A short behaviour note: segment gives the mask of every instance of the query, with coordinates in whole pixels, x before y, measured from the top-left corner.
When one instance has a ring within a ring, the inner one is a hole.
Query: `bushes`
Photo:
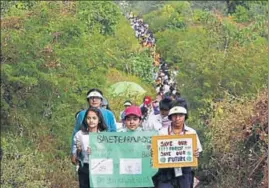
[[[208,141],[206,145],[206,150],[201,160],[202,165],[201,170],[204,171],[208,170],[214,178],[219,187],[262,187],[266,185],[264,172],[266,172],[267,166],[268,130],[267,126],[268,122],[268,107],[267,90],[257,95],[257,99],[250,100],[246,100],[246,98],[238,98],[234,100],[225,99],[224,101],[214,104],[214,113],[212,118],[211,118],[207,128],[203,128],[209,133],[206,133],[206,137]]]
[[[144,16],[146,21],[155,33],[157,44],[157,51],[171,67],[178,67],[177,86],[182,96],[188,100],[191,112],[190,125],[197,129],[204,149],[199,165],[198,174],[204,186],[215,187],[257,187],[262,186],[262,181],[266,186],[265,177],[262,173],[268,173],[266,169],[265,156],[267,144],[262,138],[267,138],[267,130],[263,131],[266,119],[254,122],[262,116],[254,117],[256,113],[260,114],[258,101],[262,101],[262,106],[267,105],[265,98],[266,94],[259,96],[256,101],[251,99],[260,91],[267,87],[267,63],[268,59],[267,52],[267,37],[266,15],[268,11],[267,3],[256,2],[246,3],[240,3],[245,6],[236,5],[229,16],[222,15],[219,10],[213,10],[209,12],[197,9],[191,10],[187,5],[181,12],[172,3],[168,3],[163,8],[154,11]],[[184,28],[168,27],[169,18],[176,18],[175,23],[180,24],[182,19],[185,23]],[[253,129],[245,136],[247,126]],[[175,17],[174,11],[178,12]],[[246,12],[247,8],[251,11]],[[158,19],[162,20],[156,23]]]
[[[75,113],[85,105],[85,95],[89,88],[96,87],[105,90],[108,81],[105,75],[109,72],[110,67],[123,67],[122,63],[128,61],[132,52],[133,58],[137,56],[148,62],[143,53],[136,52],[138,44],[132,33],[128,22],[121,16],[117,6],[112,3],[96,2],[77,2],[67,7],[61,2],[37,2],[25,10],[21,8],[18,15],[13,6],[3,19],[4,26],[1,37],[2,60],[1,73],[1,128],[1,145],[4,154],[1,169],[1,183],[2,187],[52,187],[78,187],[74,176],[75,172],[69,158],[72,132]],[[14,26],[7,24],[11,20]],[[95,30],[90,29],[96,26]]]

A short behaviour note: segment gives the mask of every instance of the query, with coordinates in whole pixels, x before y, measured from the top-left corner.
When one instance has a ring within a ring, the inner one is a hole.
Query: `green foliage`
[[[248,14],[248,10],[244,7],[239,5],[240,6],[237,6],[235,11],[233,15],[234,17],[235,15],[235,20],[238,22],[245,22],[249,20]]]
[[[262,127],[268,120],[264,119],[257,123],[253,123],[258,119],[262,119],[265,111],[254,117],[255,112],[251,112],[253,107],[251,98],[264,88],[267,88],[267,63],[268,59],[267,20],[266,16],[268,12],[267,3],[255,2],[245,2],[241,4],[237,4],[234,13],[227,16],[221,14],[222,11],[214,10],[210,12],[195,8],[192,10],[185,7],[191,14],[179,14],[185,24],[184,29],[172,28],[165,25],[168,21],[167,9],[162,8],[145,15],[146,22],[151,26],[157,41],[157,51],[170,66],[178,68],[177,87],[182,97],[186,98],[190,107],[190,117],[188,125],[196,129],[198,133],[203,146],[203,152],[199,162],[197,173],[203,187],[262,187],[262,184],[267,185],[265,178],[267,172],[264,155],[267,147],[265,140],[258,140],[259,144],[255,145],[257,136],[256,131],[262,133],[263,139],[268,137],[266,128],[264,133]],[[244,125],[252,128],[251,134],[246,139],[242,136]],[[161,20],[158,24],[156,20]],[[240,101],[232,102],[236,99]]]
[[[1,10],[2,16],[14,15],[19,15],[24,11],[29,9],[33,7],[36,3],[35,1],[26,0],[24,1],[1,1]]]
[[[77,10],[78,18],[81,20],[85,21],[88,27],[89,32],[96,31],[97,31],[103,34],[113,34],[115,30],[115,27],[119,19],[121,14],[118,7],[113,3],[112,2],[98,1],[80,1],[77,5]]]
[[[163,6],[166,2],[167,1],[115,1],[120,7],[123,13],[127,14],[132,11],[134,13],[139,16],[141,16],[159,8]]]
[[[95,87],[105,90],[108,81],[106,76],[112,66],[122,70],[125,62],[135,57],[144,62],[150,62],[145,53],[137,50],[139,46],[128,23],[120,13],[118,8],[115,4],[106,2],[73,2],[67,4],[60,2],[44,2],[36,2],[31,6],[24,8],[11,7],[1,23],[2,28],[1,45],[2,52],[1,57],[1,129],[2,133],[1,144],[4,154],[3,158],[5,165],[1,167],[5,173],[1,175],[1,186],[6,187],[12,186],[17,187],[78,187],[74,175],[75,171],[70,162],[70,147],[75,113],[86,105],[85,96],[88,89]],[[18,154],[21,158],[11,157]]]
[[[89,1],[71,2],[44,2],[17,1],[4,4],[5,15],[1,22],[2,29],[1,38],[1,82],[1,144],[4,154],[1,169],[1,186],[6,187],[76,187],[74,172],[69,158],[70,146],[70,138],[74,121],[74,115],[80,108],[85,107],[85,94],[90,87],[97,87],[103,90],[117,116],[122,109],[121,102],[127,98],[111,98],[106,91],[110,84],[120,81],[134,81],[141,85],[153,97],[155,93],[150,84],[152,78],[151,67],[152,61],[147,50],[141,50],[129,24],[121,14],[118,7],[112,2]],[[226,110],[235,107],[230,105],[231,100],[238,96],[243,100],[247,100],[263,87],[267,87],[267,12],[266,2],[247,2],[236,4],[234,11],[227,18],[216,11],[212,12],[191,8],[191,2],[175,2],[157,3],[149,2],[150,6],[140,11],[154,10],[144,17],[157,40],[157,52],[173,67],[178,67],[179,71],[177,79],[178,87],[183,97],[187,98],[191,108],[190,124],[197,128],[204,148],[204,152],[198,172],[210,171],[209,178],[217,180],[218,185],[239,185],[240,182],[247,186],[247,180],[243,178],[236,183],[238,175],[245,177],[243,170],[250,171],[249,166],[240,167],[240,173],[229,176],[219,176],[227,171],[237,172],[233,166],[242,155],[247,156],[248,152],[243,153],[244,147],[253,148],[254,131],[247,140],[237,139],[235,143],[229,142],[235,140],[229,132],[235,133],[234,126],[226,119],[231,115]],[[221,101],[229,95],[229,100],[223,104],[226,108],[217,108],[212,101]],[[262,177],[260,168],[253,176],[258,179],[251,185],[256,186]],[[233,116],[234,123],[243,122],[240,112],[234,109],[239,118]],[[255,146],[255,151],[261,158],[263,145]],[[130,100],[139,105],[142,99],[137,97]],[[223,154],[227,150],[236,158],[230,158]],[[245,159],[242,164],[247,165],[249,159]],[[255,129],[260,129],[260,124],[256,123]],[[210,123],[212,130],[205,128]],[[238,107],[243,110],[251,108]],[[224,159],[219,166],[218,161]],[[231,148],[237,151],[233,154]],[[141,2],[139,6],[145,5]]]
[[[148,51],[144,51],[144,53],[141,53],[140,56],[132,56],[129,60],[128,58],[128,63],[124,64],[126,65],[126,71],[130,74],[137,75],[135,76],[139,77],[146,82],[151,83],[152,83],[152,77],[153,73],[152,66],[152,60],[150,56],[149,58],[149,53]]]
[[[47,144],[52,144],[46,140],[42,140],[38,143],[36,142],[38,149],[32,149],[27,145],[22,137],[15,137],[11,134],[5,134],[5,138],[1,138],[1,147],[4,151],[2,160],[1,171],[1,187],[28,187],[32,188],[39,187],[51,187],[55,186],[72,187],[77,187],[77,182],[75,181],[74,170],[71,166],[69,158],[65,157],[57,160],[57,152],[53,151],[47,150],[47,152],[52,152],[52,157],[48,159],[46,152],[41,152],[41,144],[43,148]],[[42,142],[47,142],[43,144]]]
[[[211,186],[217,183],[221,187],[229,186],[232,187],[263,187],[263,185],[267,185],[266,181],[267,177],[266,171],[267,167],[266,160],[267,162],[268,134],[267,128],[268,120],[267,116],[268,106],[267,91],[263,91],[257,95],[256,99],[240,98],[231,99],[228,95],[222,102],[213,103],[214,108],[212,116],[208,122],[208,127],[202,129],[207,129],[205,134],[206,136],[205,152],[200,160],[201,162],[200,172],[210,171],[208,176],[201,174],[203,179],[209,180],[214,178],[216,182],[212,182]],[[227,170],[231,173],[226,174]]]
[[[226,92],[235,96],[251,95],[256,92],[266,84],[267,80],[267,55],[267,40],[260,34],[266,26],[257,30],[256,21],[246,26],[239,25],[233,21],[233,17],[224,17],[218,14],[214,15],[196,9],[193,13],[193,22],[189,21],[184,30],[175,30],[165,26],[163,31],[159,30],[159,26],[155,27],[159,32],[155,33],[157,40],[157,50],[171,66],[176,66],[180,69],[177,79],[179,89],[182,95],[186,97],[190,103],[192,109],[205,109],[209,108],[205,113],[211,111],[208,105],[211,100],[217,100],[223,98]],[[145,16],[149,22],[154,28],[154,20],[157,16],[152,13]],[[161,9],[157,11],[160,16],[168,11],[165,9]],[[188,19],[183,16],[183,19]]]
[[[192,9],[199,10],[204,11],[202,12],[216,11],[216,10],[224,14],[226,11],[227,13],[227,9],[226,2],[224,1],[190,1]]]
[[[190,8],[190,4],[187,2],[172,2],[171,4],[167,4],[162,7],[161,9],[157,10],[154,11],[144,16],[143,16],[146,23],[148,23],[151,27],[150,29],[154,32],[162,31],[169,28],[170,29],[183,29],[187,26],[186,25],[189,20],[189,16],[191,13]]]

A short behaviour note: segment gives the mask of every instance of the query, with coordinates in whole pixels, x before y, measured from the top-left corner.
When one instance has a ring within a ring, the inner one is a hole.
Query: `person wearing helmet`
[[[125,132],[138,131],[142,131],[142,128],[140,127],[142,116],[142,114],[140,108],[137,106],[132,105],[132,106],[127,107],[124,112],[125,114],[124,121],[125,127],[119,130],[118,132]]]
[[[88,90],[86,99],[89,105],[89,107],[93,107],[98,108],[101,112],[104,119],[105,123],[107,126],[107,131],[110,132],[116,132],[116,123],[114,115],[110,110],[106,109],[101,107],[103,99],[103,94],[99,89],[93,88],[93,89]],[[72,134],[72,143],[71,148],[73,148],[74,142],[74,135],[80,130],[84,116],[85,116],[86,110],[82,110],[76,115],[76,119]]]
[[[163,128],[159,130],[159,135],[175,135],[194,134],[196,135],[197,143],[197,150],[193,152],[195,157],[199,157],[199,153],[202,152],[202,147],[198,136],[195,130],[190,127],[187,126],[185,122],[188,118],[188,114],[187,105],[186,101],[184,99],[180,98],[180,99],[176,101],[172,104],[172,108],[169,110],[168,117],[171,122],[171,124],[167,127],[163,127]],[[160,169],[157,173],[153,178],[154,183],[156,188],[179,187],[192,187],[193,181],[194,176],[191,167],[184,167],[180,168],[166,168]]]

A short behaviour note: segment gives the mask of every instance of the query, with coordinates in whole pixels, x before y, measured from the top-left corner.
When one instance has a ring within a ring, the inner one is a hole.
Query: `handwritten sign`
[[[105,133],[90,133],[89,138],[90,138],[89,143],[91,150],[91,154],[89,157],[90,179],[90,186],[95,188],[100,187],[104,188],[107,187],[118,187],[116,188],[125,187],[153,187],[152,176],[158,171],[152,167],[151,154],[151,137],[157,133],[153,132],[107,132]]]
[[[156,168],[160,168],[181,167],[187,167],[198,166],[198,162],[196,157],[193,156],[193,153],[197,146],[196,143],[196,135],[194,134],[184,134],[186,135],[153,136],[152,139],[153,161],[153,167]]]

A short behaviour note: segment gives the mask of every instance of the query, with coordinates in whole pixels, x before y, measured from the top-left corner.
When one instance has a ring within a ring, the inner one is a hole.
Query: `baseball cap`
[[[125,113],[125,117],[127,117],[129,115],[135,115],[141,118],[142,114],[140,108],[137,106],[129,106],[131,107],[127,107],[124,112]]]

